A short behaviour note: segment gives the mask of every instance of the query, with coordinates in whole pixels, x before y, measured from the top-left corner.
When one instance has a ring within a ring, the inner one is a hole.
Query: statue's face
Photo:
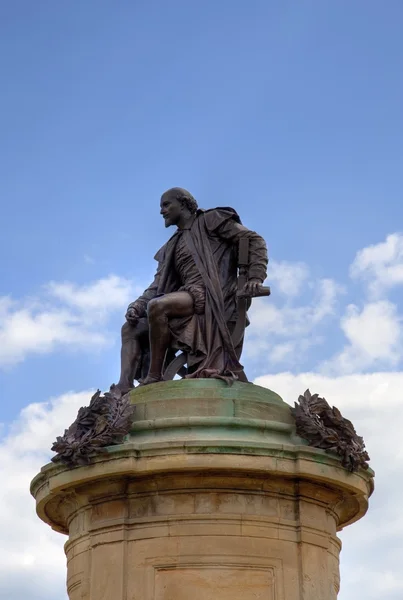
[[[183,208],[182,203],[174,197],[169,195],[164,195],[161,197],[160,206],[161,208],[160,213],[163,217],[165,222],[165,227],[178,224]]]

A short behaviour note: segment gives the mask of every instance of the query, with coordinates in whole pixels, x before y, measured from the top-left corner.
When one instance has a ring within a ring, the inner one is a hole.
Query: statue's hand
[[[139,318],[139,314],[136,308],[134,307],[129,307],[126,313],[125,317],[129,324],[134,325],[138,322]]]
[[[258,295],[259,291],[262,286],[261,280],[252,278],[246,283],[244,287],[238,294],[239,297],[253,297],[257,295]]]

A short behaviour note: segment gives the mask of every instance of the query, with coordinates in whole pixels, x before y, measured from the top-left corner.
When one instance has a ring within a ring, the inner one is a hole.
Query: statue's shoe
[[[114,397],[119,398],[125,395],[131,391],[135,387],[121,387],[117,384],[113,384],[110,386],[109,393]]]
[[[161,376],[155,376],[157,377],[151,376],[147,376],[145,379],[140,382],[138,387],[143,387],[141,386],[149,385],[155,383],[162,382],[163,380]]]

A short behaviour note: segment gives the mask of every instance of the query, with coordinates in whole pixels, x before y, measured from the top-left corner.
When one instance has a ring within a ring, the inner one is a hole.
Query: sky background
[[[400,0],[381,2],[370,0],[193,1],[85,0],[55,1],[0,0],[0,196],[2,220],[0,243],[0,370],[2,490],[0,494],[0,600],[65,600],[63,539],[34,517],[34,503],[27,492],[30,479],[50,457],[49,446],[88,401],[94,387],[105,389],[118,378],[120,330],[126,307],[153,278],[154,254],[172,232],[164,229],[158,207],[160,194],[171,186],[187,187],[203,207],[234,206],[245,225],[266,237],[271,258],[267,283],[272,287],[272,297],[254,302],[243,360],[250,378],[277,391],[290,404],[308,387],[340,408],[365,438],[377,476],[377,486],[368,515],[343,533],[340,600],[372,599],[397,600],[403,597],[403,520],[400,513],[403,455],[398,443],[402,430],[403,142],[403,5]]]

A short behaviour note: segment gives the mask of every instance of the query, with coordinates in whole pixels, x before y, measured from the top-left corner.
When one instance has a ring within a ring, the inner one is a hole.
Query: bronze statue
[[[134,387],[134,379],[144,386],[176,375],[169,367],[178,351],[182,351],[185,358],[179,361],[178,373],[189,378],[216,377],[248,381],[239,362],[242,349],[244,328],[247,323],[245,308],[244,322],[237,328],[241,302],[249,305],[252,297],[270,294],[270,289],[263,287],[268,259],[266,245],[262,237],[243,226],[236,211],[228,206],[203,211],[189,192],[181,188],[171,188],[161,196],[160,211],[166,227],[177,226],[176,232],[156,254],[158,266],[154,281],[137,300],[129,305],[122,330],[121,373],[119,382],[110,389],[123,394]],[[246,254],[241,262],[238,248],[247,241]],[[238,328],[238,335],[234,340],[234,333]]]
[[[240,361],[249,305],[253,297],[270,295],[270,289],[263,286],[268,261],[266,245],[262,237],[243,226],[236,211],[228,206],[203,211],[189,192],[181,188],[172,188],[162,195],[160,205],[166,227],[177,226],[176,232],[157,253],[158,268],[153,282],[136,301],[129,305],[122,330],[121,373],[119,382],[103,395],[99,390],[94,394],[88,407],[81,408],[74,423],[55,442],[51,449],[58,454],[51,459],[72,467],[90,462],[92,457],[109,446],[120,443],[131,430],[134,407],[129,392],[134,386],[134,380],[144,385],[171,379],[177,374],[187,378],[220,378],[230,383],[235,380],[248,382]],[[368,468],[368,457],[363,439],[357,435],[353,425],[323,399],[307,390],[292,410],[298,435],[307,440],[308,444],[339,456],[343,467],[351,471]]]

